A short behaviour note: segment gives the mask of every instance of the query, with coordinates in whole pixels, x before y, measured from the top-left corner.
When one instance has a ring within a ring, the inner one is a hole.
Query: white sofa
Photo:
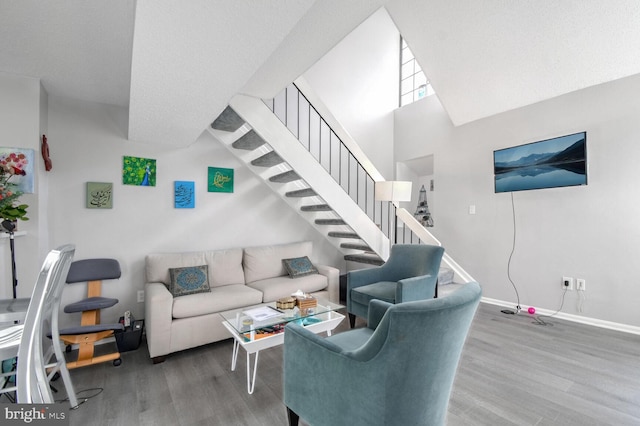
[[[145,319],[146,337],[150,356],[155,363],[163,361],[164,355],[229,338],[228,332],[222,325],[222,317],[217,313],[225,311],[277,300],[299,290],[337,303],[339,298],[339,269],[313,263],[319,273],[291,279],[283,265],[283,259],[307,256],[312,260],[312,242],[303,242],[257,247],[195,252],[151,254],[146,257],[145,264],[146,279],[145,290]],[[207,265],[210,292],[185,295],[174,298],[168,287],[170,283],[170,268],[188,267]]]

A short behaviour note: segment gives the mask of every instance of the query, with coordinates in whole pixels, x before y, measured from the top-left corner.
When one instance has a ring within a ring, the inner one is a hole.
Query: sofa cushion
[[[186,318],[214,313],[221,312],[229,310],[258,304],[262,302],[262,293],[257,290],[241,284],[210,288],[212,292],[206,293],[195,294],[174,298],[173,303],[172,318]]]
[[[176,268],[170,268],[170,282],[169,289],[173,296],[176,297],[205,292],[210,292],[210,289],[208,279],[208,269],[207,265],[199,265],[201,266],[196,266]]]
[[[296,278],[308,275],[314,274],[318,274],[318,271],[315,267],[311,262],[307,256],[302,257],[286,259],[282,260],[285,269],[291,278]]]
[[[242,266],[242,260],[243,252],[241,248],[234,249],[180,253],[164,253],[147,255],[145,263],[146,269],[146,278],[147,282],[162,282],[169,287],[170,279],[169,268],[175,268],[204,265],[208,265],[209,284],[211,288],[220,286],[244,283],[244,274]]]
[[[294,280],[289,278],[288,276],[284,276],[262,280],[248,284],[247,285],[260,291],[263,293],[263,302],[268,302],[275,301],[282,297],[289,296],[298,290],[301,290],[306,293],[312,293],[328,288],[328,281],[326,276],[317,274],[300,277]]]
[[[309,241],[286,244],[246,248],[244,249],[243,262],[245,278],[245,283],[250,283],[261,280],[288,275],[283,265],[282,260],[284,259],[305,256],[311,256],[312,248],[312,243]]]

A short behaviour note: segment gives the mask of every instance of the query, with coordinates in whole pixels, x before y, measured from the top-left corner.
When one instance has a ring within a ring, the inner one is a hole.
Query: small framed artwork
[[[192,181],[174,181],[174,208],[195,208],[195,183]]]
[[[111,209],[113,205],[113,183],[99,182],[86,182],[86,208],[93,209]]]
[[[233,193],[234,181],[234,169],[225,168],[209,167],[208,170],[208,192],[220,192]]]
[[[2,175],[10,179],[7,183],[17,191],[24,193],[34,193],[34,161],[35,155],[33,149],[16,148],[6,147],[0,147],[0,169]]]
[[[127,185],[146,186],[156,186],[156,159],[151,159],[127,156],[123,156],[123,167],[122,172],[123,180],[123,184]]]

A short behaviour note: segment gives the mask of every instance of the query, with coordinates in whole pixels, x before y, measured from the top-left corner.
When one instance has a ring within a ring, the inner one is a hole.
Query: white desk
[[[0,323],[9,322],[20,321],[24,321],[30,300],[30,298],[19,298],[15,299],[0,299]]]

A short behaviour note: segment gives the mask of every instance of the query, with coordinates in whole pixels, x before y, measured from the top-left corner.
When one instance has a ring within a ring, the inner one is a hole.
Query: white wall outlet
[[[585,291],[586,289],[586,280],[584,279],[578,279],[580,278],[576,279],[576,289],[579,291]]]
[[[137,302],[140,303],[144,302],[144,290],[138,290],[137,293]]]
[[[469,214],[471,215],[475,215],[476,213],[476,205],[469,205]]]
[[[574,288],[574,278],[572,277],[567,277],[563,276],[562,279],[562,288],[568,290],[573,290]]]

